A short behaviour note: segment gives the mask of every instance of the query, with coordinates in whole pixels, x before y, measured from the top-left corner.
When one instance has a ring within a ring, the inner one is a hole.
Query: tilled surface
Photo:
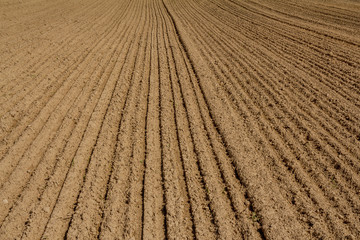
[[[0,239],[254,239],[360,239],[360,3],[355,1],[215,0],[79,0],[38,0],[20,1],[0,0]]]

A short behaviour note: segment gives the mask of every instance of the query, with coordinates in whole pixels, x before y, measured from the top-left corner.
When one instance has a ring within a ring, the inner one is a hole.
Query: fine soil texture
[[[0,239],[264,239],[360,239],[360,2],[354,0],[74,0],[0,0]]]

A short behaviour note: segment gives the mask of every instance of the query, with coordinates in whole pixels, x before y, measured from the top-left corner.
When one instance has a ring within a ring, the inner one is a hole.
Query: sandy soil
[[[0,239],[273,239],[360,239],[360,2],[348,0],[197,0],[57,0],[0,0]]]

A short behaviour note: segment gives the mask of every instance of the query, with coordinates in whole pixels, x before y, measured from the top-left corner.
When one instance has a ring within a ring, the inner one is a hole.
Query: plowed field
[[[0,239],[283,239],[360,239],[360,1],[345,0],[132,0],[0,0]]]

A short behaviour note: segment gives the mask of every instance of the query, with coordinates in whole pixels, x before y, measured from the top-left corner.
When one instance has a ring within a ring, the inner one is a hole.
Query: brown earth
[[[78,0],[0,0],[0,239],[292,239],[360,239],[360,2],[348,0],[247,0]]]

